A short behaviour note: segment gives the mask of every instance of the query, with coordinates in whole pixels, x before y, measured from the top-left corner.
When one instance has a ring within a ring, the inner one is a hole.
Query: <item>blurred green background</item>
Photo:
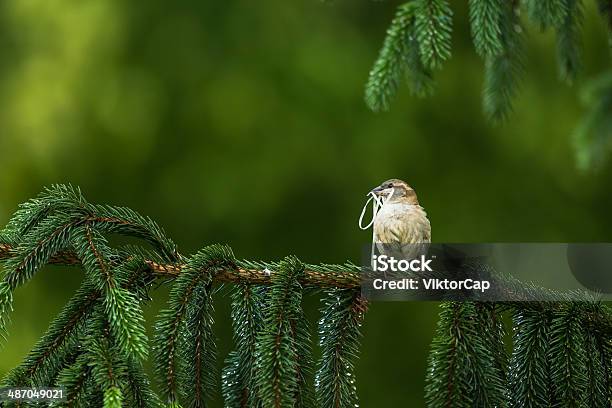
[[[612,232],[610,165],[590,174],[577,172],[570,136],[583,112],[575,88],[557,82],[554,35],[527,26],[527,71],[513,114],[505,124],[493,126],[481,114],[482,63],[471,48],[466,2],[456,2],[453,57],[438,74],[438,91],[432,99],[413,99],[404,88],[389,113],[372,114],[361,101],[365,81],[398,2],[338,1],[327,5],[316,0],[254,2],[245,0],[164,2],[6,0],[0,5],[0,224],[5,224],[17,205],[53,182],[78,184],[90,201],[130,206],[158,221],[186,254],[212,242],[229,243],[239,258],[272,260],[293,253],[308,263],[359,261],[362,246],[371,236],[356,227],[366,191],[389,177],[403,178],[414,186],[431,218],[434,242],[556,241],[610,241]],[[373,303],[367,318],[357,378],[362,406],[422,406],[427,349],[437,320],[437,303]],[[40,273],[32,283],[18,290],[9,340],[0,353],[0,377],[22,359],[83,278],[79,270],[54,267]],[[584,79],[599,73],[609,64],[604,24],[592,6],[586,8]],[[228,304],[222,292],[218,297],[216,327],[222,358],[232,346]],[[146,311],[150,323],[168,295],[162,287]],[[320,299],[311,296],[306,302],[314,333]]]

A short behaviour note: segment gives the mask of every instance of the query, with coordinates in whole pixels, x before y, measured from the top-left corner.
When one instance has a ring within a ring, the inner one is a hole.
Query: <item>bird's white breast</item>
[[[391,243],[395,242],[404,243],[410,243],[431,242],[431,228],[426,213],[423,208],[417,205],[400,202],[393,202],[384,204],[374,219],[374,241],[382,243]]]

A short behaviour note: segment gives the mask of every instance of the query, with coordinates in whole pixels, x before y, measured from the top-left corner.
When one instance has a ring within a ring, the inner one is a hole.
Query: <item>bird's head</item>
[[[384,199],[388,199],[405,201],[411,204],[419,205],[415,190],[405,182],[398,179],[391,179],[382,183],[370,192]]]

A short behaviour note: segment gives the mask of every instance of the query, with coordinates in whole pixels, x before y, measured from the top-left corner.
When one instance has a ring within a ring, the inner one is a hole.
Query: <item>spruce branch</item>
[[[57,383],[58,386],[65,388],[67,394],[65,401],[53,404],[54,407],[76,407],[85,406],[87,402],[86,397],[86,388],[89,382],[93,381],[91,374],[91,368],[89,367],[86,354],[81,354],[73,364],[63,369],[60,374]]]
[[[564,0],[526,0],[525,3],[529,18],[539,25],[542,30],[551,27],[561,26],[569,11],[567,2]]]
[[[308,344],[309,340],[302,337],[303,332],[296,330],[298,319],[303,319],[301,310],[302,288],[299,282],[299,276],[303,273],[304,267],[295,257],[289,257],[279,264],[279,272],[275,277],[270,287],[268,305],[264,314],[264,328],[258,336],[256,347],[256,385],[264,407],[278,408],[285,407],[305,407],[309,406],[311,396],[305,380],[311,357]]]
[[[525,7],[529,18],[543,29],[553,28],[558,36],[556,44],[559,76],[562,81],[570,84],[574,82],[582,68],[581,51],[581,38],[583,15],[583,0],[468,0],[470,25],[473,43],[476,51],[484,60],[483,112],[492,123],[505,120],[512,111],[512,102],[517,92],[524,69],[523,30],[520,17],[521,5]],[[435,86],[432,71],[440,68],[451,55],[452,11],[447,0],[411,0],[399,6],[389,27],[378,56],[370,72],[366,83],[364,99],[368,108],[375,112],[388,110],[404,75],[413,94],[424,96],[432,94]],[[610,100],[607,93],[600,95],[600,100],[589,102],[589,109],[575,133],[575,141],[578,168],[587,169],[601,163],[609,150],[610,120]],[[612,0],[597,0],[600,12],[608,28],[608,41],[612,50]]]
[[[583,16],[583,6],[581,0],[562,0],[567,11],[560,24],[556,25],[557,37],[557,56],[559,68],[559,75],[561,79],[571,84],[575,80],[577,75],[581,68],[580,39]]]
[[[98,389],[102,391],[103,395],[103,408],[121,408],[123,401],[123,394],[120,390],[125,387],[125,382],[127,373],[126,360],[127,355],[121,348],[116,346],[114,339],[105,317],[105,313],[100,306],[95,311],[95,318],[84,341],[87,364],[91,369],[91,375]]]
[[[171,262],[180,260],[176,246],[173,241],[168,238],[163,230],[154,221],[147,217],[144,217],[135,211],[129,208],[104,205],[92,205],[92,213],[96,215],[88,220],[98,230],[103,233],[116,233],[121,235],[139,238],[144,240],[157,250],[156,252],[166,260]]]
[[[310,264],[305,264],[305,270],[299,281],[304,288],[327,289],[331,288],[346,289],[355,289],[361,286],[361,267],[351,263],[341,265],[323,264],[318,265]],[[227,264],[226,267],[216,272],[213,281],[220,284],[224,283],[247,284],[269,286],[274,277],[278,272],[278,264],[246,261]],[[141,259],[141,268],[134,278],[140,281],[144,280],[148,284],[157,278],[175,280],[188,266],[183,263],[163,263],[157,258],[151,257],[147,259]],[[517,299],[533,300],[539,297],[540,289],[528,284],[512,281],[501,281],[498,286],[499,291],[509,293],[514,293]],[[52,258],[49,264],[76,266],[80,265],[80,261],[74,253],[66,252],[57,259]],[[612,335],[612,318],[604,314],[593,314],[593,323]],[[0,248],[0,261],[12,257],[12,246],[3,244]],[[530,302],[509,302],[509,307],[529,308]],[[129,261],[132,255],[128,255],[116,260],[112,260],[113,264]],[[564,300],[552,293],[545,293],[546,298],[552,300]],[[6,320],[11,309],[7,307],[5,313],[0,316]],[[553,309],[559,306],[553,302],[545,302]],[[133,286],[129,290],[136,290]]]
[[[117,341],[120,348],[140,359],[146,358],[148,352],[147,339],[144,327],[144,318],[138,301],[132,292],[121,287],[122,283],[110,263],[112,252],[103,236],[93,229],[91,224],[87,223],[83,227],[78,229],[73,240],[73,245],[82,262],[88,278],[97,290],[104,294],[104,307],[111,330]]]
[[[517,0],[513,0],[503,3],[503,21],[501,27],[502,53],[487,57],[485,61],[485,78],[483,90],[483,108],[485,113],[491,120],[498,121],[504,119],[512,109],[512,101],[518,87],[519,78],[523,69],[522,42],[521,37],[522,29],[518,13],[519,5]]]
[[[11,233],[16,236],[21,237],[25,235],[40,222],[53,214],[61,213],[74,208],[83,208],[86,202],[80,190],[70,185],[57,184],[46,188],[35,198],[29,200],[21,204],[16,212],[5,228],[5,233]]]
[[[53,215],[41,221],[26,234],[14,249],[14,256],[9,259],[5,264],[6,269],[4,277],[4,281],[8,283],[11,288],[14,289],[31,279],[35,272],[47,263],[51,257],[62,250],[66,249],[70,240],[71,232],[83,222],[81,219],[65,214]]]
[[[232,320],[235,348],[228,356],[225,362],[225,366],[222,376],[222,384],[225,406],[229,408],[258,407],[261,403],[255,381],[256,372],[255,359],[257,336],[263,327],[263,312],[265,297],[265,288],[257,285],[238,284],[232,294]]]
[[[548,380],[549,376],[549,366],[548,362],[549,344],[552,317],[550,312],[539,310],[527,310],[523,311],[516,311],[514,317],[514,346],[509,368],[511,406],[534,407],[548,406],[553,402]]]
[[[212,398],[217,376],[217,370],[214,364],[216,360],[216,345],[212,331],[213,317],[213,307],[211,295],[212,287],[212,280],[206,285],[199,285],[195,290],[187,306],[187,311],[185,319],[185,329],[180,338],[179,349],[180,356],[178,370],[182,387],[181,394],[188,406],[196,408],[204,408],[206,399]]]
[[[82,333],[87,319],[91,314],[94,304],[100,295],[88,283],[84,283],[77,291],[57,317],[52,322],[43,336],[29,353],[21,364],[10,373],[3,383],[6,386],[24,386],[33,378],[33,383],[41,385],[49,384],[48,373],[52,369],[51,376],[63,368],[64,358],[68,351],[78,346],[79,342],[79,337]]]
[[[9,322],[9,316],[13,309],[13,297],[12,290],[10,286],[7,282],[0,282],[0,340],[6,340],[7,334],[7,326]]]
[[[370,72],[367,84],[365,90],[365,100],[370,109],[374,111],[388,110],[392,98],[396,93],[398,87],[406,68],[406,64],[411,28],[414,23],[414,10],[415,8],[413,3],[406,3],[398,8],[394,18],[389,28],[379,55]]]
[[[355,290],[340,290],[334,289],[329,291],[325,297],[319,327],[321,354],[315,380],[318,406],[326,408],[349,407],[358,407],[355,366],[359,348],[361,335],[360,330],[367,307],[367,301],[362,297],[360,292]]]
[[[604,19],[608,30],[608,39],[609,45],[612,49],[612,0],[598,0],[598,4],[600,13]]]
[[[124,393],[127,397],[128,406],[142,408],[161,408],[163,405],[156,394],[152,391],[150,383],[140,362],[134,359],[130,359],[127,364],[127,375],[126,382],[127,386]]]
[[[489,339],[482,335],[483,323],[490,326],[493,309],[470,302],[458,303],[450,302],[442,305],[437,332],[432,344],[427,375],[426,398],[429,407],[449,407],[497,406],[502,407],[507,405],[505,375],[499,366],[501,349],[499,343],[503,340],[498,337],[503,332],[498,326],[502,323],[497,319],[494,328],[488,332]]]
[[[182,349],[179,341],[181,331],[185,326],[190,306],[195,306],[191,300],[198,291],[209,286],[218,271],[234,267],[234,256],[228,247],[217,245],[213,245],[202,250],[192,257],[181,274],[177,278],[171,291],[167,309],[162,310],[159,314],[154,341],[155,355],[155,369],[160,381],[161,392],[166,398],[168,403],[179,403],[179,390],[184,386],[178,373]],[[202,364],[206,367],[214,367],[214,361],[205,360],[214,356],[202,354]],[[208,331],[212,330],[212,322],[209,318],[201,329]],[[210,302],[209,294],[200,301]],[[212,335],[206,334],[206,339],[212,339]],[[198,386],[207,385],[203,383]]]
[[[478,54],[482,57],[494,57],[502,53],[504,49],[502,35],[502,27],[504,15],[504,4],[505,0],[469,0],[470,23],[472,36],[475,48]]]
[[[586,343],[581,321],[581,305],[576,303],[563,312],[554,312],[550,325],[550,340],[548,357],[550,360],[551,378],[555,391],[555,396],[560,405],[568,407],[584,407],[587,388],[587,366]]]
[[[158,277],[173,283],[167,308],[161,311],[154,340],[155,369],[169,407],[179,407],[180,401],[195,407],[204,407],[213,387],[215,360],[211,295],[214,283],[237,282],[232,304],[236,349],[228,356],[222,379],[225,402],[229,407],[315,406],[310,384],[311,356],[309,331],[300,303],[307,288],[323,288],[327,291],[319,327],[322,356],[316,375],[317,405],[332,407],[352,407],[357,403],[354,368],[359,346],[359,330],[367,304],[359,292],[360,268],[355,265],[305,265],[292,256],[280,262],[237,261],[228,246],[212,245],[190,257],[183,257],[153,224],[130,210],[110,210],[87,203],[78,190],[57,187],[59,212],[52,205],[19,222],[0,233],[0,259],[9,265],[25,253],[25,238],[38,244],[67,220],[79,220],[66,234],[68,240],[31,268],[31,275],[46,263],[82,265],[86,273],[83,285],[20,366],[9,373],[3,385],[68,385],[68,406],[79,406],[84,400],[98,406],[158,406],[159,401],[150,388],[138,358],[142,319],[140,303],[148,299],[148,289]],[[432,345],[426,392],[429,406],[494,406],[547,404],[605,406],[611,397],[612,315],[608,307],[594,301],[574,302],[575,297],[561,295],[502,276],[495,288],[514,295],[517,300],[554,299],[558,302],[444,303],[438,330]],[[104,235],[115,232],[133,234],[152,245],[152,251],[133,246],[111,249]],[[506,355],[501,312],[509,309],[515,316],[514,349],[509,363]],[[5,321],[14,287],[5,279],[0,281],[0,320]],[[23,236],[14,233],[22,225]]]
[[[595,328],[588,327],[585,333],[586,372],[587,378],[585,404],[590,407],[601,408],[609,406],[612,402],[612,389],[609,380],[612,370],[612,360],[609,351],[612,344],[612,338],[608,336],[603,335]],[[602,305],[589,305],[585,307],[587,314],[589,308],[594,309],[595,313],[601,309]]]
[[[332,271],[324,265],[308,265],[300,282],[304,287],[321,288],[355,288],[360,286],[361,280],[359,272],[361,268],[354,264],[348,263],[343,265],[339,265]],[[269,285],[275,272],[274,268],[268,272],[264,270],[266,266],[260,267],[251,267],[233,266],[220,271],[214,278],[214,282],[225,283],[245,283],[265,285]],[[162,262],[157,259],[144,259],[143,265],[152,276],[160,278],[173,279],[177,278],[187,267],[186,263],[172,263]],[[81,262],[74,252],[64,252],[50,258],[49,265],[80,266]],[[0,262],[13,257],[13,245],[0,244]],[[113,264],[117,262],[110,260]],[[123,258],[120,262],[126,261]]]
[[[449,3],[445,0],[414,0],[415,8],[415,31],[419,44],[421,58],[424,66],[429,69],[437,69],[441,67],[443,62],[451,56],[452,12]]]

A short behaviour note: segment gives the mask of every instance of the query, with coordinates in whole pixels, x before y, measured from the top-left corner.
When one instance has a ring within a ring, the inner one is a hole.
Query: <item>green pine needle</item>
[[[229,408],[258,407],[261,403],[255,380],[256,373],[255,358],[258,333],[262,330],[263,322],[263,314],[265,291],[263,287],[241,284],[232,292],[232,320],[235,348],[228,356],[225,362],[225,366],[222,376],[222,386],[225,406]]]
[[[360,330],[367,304],[359,291],[349,290],[330,290],[325,298],[319,328],[321,355],[315,381],[318,406],[323,408],[350,407],[358,407],[358,400],[356,382],[356,360],[359,353],[360,340],[361,336]]]
[[[567,12],[561,23],[557,25],[557,54],[560,78],[570,84],[574,82],[581,68],[580,41],[580,36],[582,27],[583,13],[582,0],[563,0]]]
[[[148,352],[148,340],[145,333],[143,312],[138,301],[132,293],[125,289],[115,287],[108,290],[104,299],[105,310],[111,324],[111,328],[120,348],[139,359],[146,359]]]
[[[234,265],[235,259],[230,248],[220,245],[212,245],[202,250],[192,257],[177,279],[171,291],[167,309],[161,311],[157,321],[154,340],[155,358],[155,369],[160,385],[162,395],[167,399],[168,403],[177,403],[179,399],[179,390],[188,385],[183,383],[185,376],[179,376],[178,372],[182,366],[180,359],[194,357],[185,354],[182,350],[181,337],[185,332],[187,322],[186,317],[191,316],[195,308],[205,306],[191,300],[202,290],[206,290],[200,298],[200,302],[211,302],[209,286],[216,273]],[[205,368],[214,366],[215,362],[210,360],[214,357],[214,353],[206,353],[201,356],[200,363]],[[212,319],[205,314],[202,322],[204,330],[208,331],[212,330]],[[209,341],[209,347],[212,343],[212,334],[202,332],[201,341]],[[205,380],[200,384],[195,384],[200,388],[206,384]]]
[[[211,284],[197,286],[187,306],[187,312],[185,318],[185,327],[179,343],[179,382],[182,388],[181,393],[183,399],[189,407],[198,408],[204,408],[206,405],[205,401],[212,398],[216,383],[217,371],[215,364],[217,353],[214,335],[212,331],[213,319],[213,305],[211,295]]]
[[[161,408],[162,404],[158,397],[151,388],[151,386],[143,367],[140,362],[132,359],[128,362],[126,383],[127,383],[125,392],[127,405],[140,408]]]
[[[551,27],[556,27],[562,25],[565,18],[568,13],[568,6],[565,0],[525,0],[525,3],[528,15],[530,19],[539,25],[542,30]]]
[[[398,87],[406,68],[406,62],[409,44],[411,27],[414,25],[414,10],[415,8],[413,3],[407,3],[399,7],[389,28],[378,57],[369,75],[365,90],[365,101],[369,108],[374,111],[379,111],[388,110],[391,100],[396,93]]]
[[[0,284],[0,337],[2,340],[6,340],[7,334],[7,327],[9,323],[10,319],[10,314],[13,309],[13,296],[11,286],[6,282],[1,281]]]
[[[120,389],[116,387],[112,387],[104,391],[104,397],[103,408],[122,408],[122,403],[123,399],[122,394]]]
[[[552,403],[549,382],[550,370],[548,358],[550,347],[551,314],[544,310],[526,310],[516,312],[514,318],[514,325],[515,329],[513,342],[514,346],[509,366],[510,394],[512,406],[519,406],[529,408],[548,406]]]
[[[483,109],[488,118],[494,121],[499,121],[505,119],[512,109],[512,101],[518,88],[519,78],[523,68],[522,44],[521,37],[522,29],[515,2],[504,3],[504,20],[502,26],[502,35],[503,53],[493,56],[487,57],[485,61],[485,78],[483,92]]]
[[[416,37],[419,43],[421,58],[424,66],[429,69],[437,69],[441,67],[443,62],[451,57],[452,12],[449,3],[445,0],[414,0],[415,8],[415,17]]]
[[[59,402],[53,406],[63,406],[73,407],[84,406],[88,403],[87,399],[86,388],[92,380],[90,367],[87,363],[87,355],[82,353],[73,364],[63,369],[58,378],[57,385],[64,388],[66,391],[66,395],[64,403]]]
[[[0,279],[0,326],[6,326],[14,289],[29,279],[60,250],[63,257],[79,259],[86,273],[83,284],[22,363],[7,375],[1,386],[66,386],[68,401],[53,406],[158,407],[163,404],[153,392],[141,365],[147,349],[141,306],[157,276],[151,273],[150,263],[181,262],[180,273],[173,280],[167,308],[162,311],[155,327],[154,348],[155,373],[167,406],[205,407],[217,383],[212,294],[214,281],[239,271],[232,279],[241,279],[231,298],[235,348],[227,358],[222,377],[223,396],[227,407],[353,407],[358,404],[355,377],[361,325],[367,303],[356,289],[327,289],[319,328],[321,355],[315,379],[316,401],[311,382],[311,335],[301,304],[306,289],[318,286],[313,275],[344,288],[360,270],[357,265],[305,265],[293,256],[277,263],[237,261],[228,246],[212,245],[185,259],[154,223],[127,209],[91,205],[73,187],[55,186],[19,209],[11,224],[0,233],[6,272],[13,277]],[[612,393],[612,321],[610,309],[596,302],[575,303],[561,297],[558,302],[519,302],[500,305],[489,303],[444,303],[429,359],[426,396],[429,407],[516,406],[573,406],[608,407]],[[111,233],[130,235],[153,245],[151,251],[132,245],[112,249],[105,235]],[[597,105],[611,93],[610,78],[605,76],[591,86],[587,101]],[[514,313],[512,356],[508,362],[501,307]],[[270,271],[269,277],[248,278],[251,270]],[[538,288],[516,286],[529,298]],[[302,286],[307,277],[308,288]]]
[[[587,369],[586,338],[583,329],[581,311],[583,310],[580,304],[575,304],[560,312],[555,313],[552,318],[550,326],[550,340],[548,357],[550,361],[551,379],[557,401],[561,406],[570,407],[580,407],[585,406],[585,399],[587,395]]]
[[[431,347],[426,387],[426,400],[429,407],[456,407],[493,406],[502,407],[507,406],[507,395],[505,375],[499,364],[506,359],[501,346],[503,333],[500,319],[496,315],[495,309],[490,306],[470,302],[456,303],[448,303],[442,305],[437,331]]]
[[[507,0],[469,0],[470,24],[474,45],[478,54],[483,57],[494,57],[502,53],[504,49],[502,34],[502,27],[504,15],[504,2]]]
[[[290,257],[281,262],[271,284],[267,306],[264,317],[264,327],[258,338],[256,348],[256,386],[264,407],[277,408],[311,406],[312,400],[312,392],[305,382],[311,365],[310,347],[308,339],[304,337],[304,329],[299,327],[300,320],[304,320],[301,308],[302,290],[299,279],[305,267],[296,258]]]

